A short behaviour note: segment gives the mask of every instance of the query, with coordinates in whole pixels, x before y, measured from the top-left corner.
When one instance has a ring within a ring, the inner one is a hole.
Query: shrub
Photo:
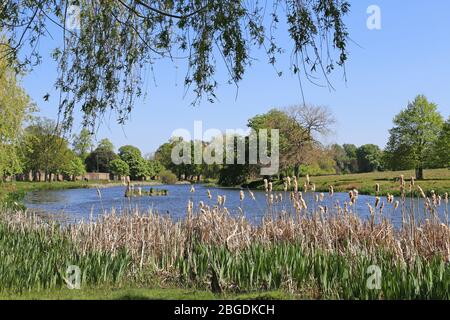
[[[161,181],[165,184],[175,184],[177,181],[178,180],[175,174],[168,170],[167,170],[160,172],[160,177]]]

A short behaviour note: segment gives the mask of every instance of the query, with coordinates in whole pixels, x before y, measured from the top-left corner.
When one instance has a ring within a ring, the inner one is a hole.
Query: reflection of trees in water
[[[33,204],[50,203],[56,203],[67,202],[69,199],[69,195],[64,192],[60,191],[56,192],[52,191],[39,191],[37,192],[33,192],[27,195],[26,198],[26,202]]]

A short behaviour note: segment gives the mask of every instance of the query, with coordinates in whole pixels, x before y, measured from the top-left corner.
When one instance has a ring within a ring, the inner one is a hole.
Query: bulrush
[[[269,197],[270,204],[273,205],[274,201],[274,195],[272,192]]]
[[[332,197],[334,194],[334,188],[331,184],[329,187],[329,195]]]
[[[240,198],[241,203],[243,201],[245,197],[244,192],[243,190],[240,190],[239,196]]]
[[[268,192],[268,180],[266,179],[262,180],[264,181],[265,191]]]
[[[394,210],[396,210],[399,206],[399,201],[395,201],[394,206]]]
[[[392,204],[394,200],[394,196],[388,193],[386,197],[387,199],[387,203],[391,204],[391,202]]]
[[[256,200],[254,193],[250,190],[248,190],[250,196],[252,200]]]
[[[207,195],[209,199],[212,199],[212,195],[209,189],[207,191]]]
[[[417,187],[419,191],[420,195],[423,199],[426,199],[427,198],[422,188],[418,185]]]
[[[380,198],[377,196],[375,199],[375,208],[377,208],[380,202]]]
[[[193,193],[195,192],[195,188],[194,185],[191,185],[190,192]]]
[[[380,185],[378,182],[375,186],[375,191],[377,195],[379,194],[380,190]]]
[[[269,182],[268,185],[268,192],[272,192],[273,186],[272,182]]]
[[[298,182],[296,176],[293,177],[294,183],[293,182],[294,186],[294,192],[297,193],[298,191]]]

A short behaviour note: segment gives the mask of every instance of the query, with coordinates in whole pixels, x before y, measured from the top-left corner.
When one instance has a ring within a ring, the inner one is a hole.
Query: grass
[[[304,192],[297,191],[298,181],[294,177],[285,192],[273,192],[271,183],[267,183],[267,206],[265,216],[260,225],[248,222],[241,207],[239,216],[231,215],[223,203],[216,203],[213,199],[195,204],[195,188],[188,204],[185,219],[176,221],[166,215],[135,209],[103,215],[95,221],[61,226],[40,216],[22,210],[3,208],[0,214],[0,297],[22,298],[89,299],[162,299],[183,296],[202,299],[224,298],[237,299],[287,297],[317,299],[450,299],[450,232],[448,216],[448,193],[426,195],[417,184],[408,184],[404,179],[396,182],[400,195],[395,202],[379,198],[372,204],[368,204],[369,218],[364,220],[355,210],[359,191],[351,190],[348,201],[328,207],[324,204],[324,197],[334,197],[333,191],[326,195],[313,191],[316,178],[312,178]],[[69,265],[77,265],[81,271],[81,291],[66,291],[66,270]],[[422,198],[421,207],[408,208],[409,195]],[[389,215],[401,215],[401,226],[393,227]],[[240,191],[240,198],[253,197],[253,193]],[[369,278],[378,269],[382,278]],[[305,192],[314,194],[304,198]]]
[[[284,292],[276,291],[246,294],[236,294],[220,295],[214,294],[209,291],[203,291],[191,289],[169,288],[125,288],[103,287],[92,288],[77,290],[72,290],[65,288],[54,290],[26,292],[20,294],[0,293],[0,300],[214,300],[218,299],[249,300],[276,300],[293,299],[294,296]]]
[[[412,169],[405,171],[395,171],[377,172],[354,174],[339,175],[315,176],[310,179],[315,183],[316,191],[327,192],[330,185],[333,185],[335,192],[346,192],[350,190],[357,189],[360,194],[375,195],[375,184],[379,183],[381,190],[380,195],[392,194],[396,196],[400,195],[400,191],[398,187],[398,179],[402,174],[406,180],[416,175]],[[437,193],[442,194],[450,191],[450,169],[429,169],[424,171],[425,179],[417,182],[428,195],[433,190]],[[250,183],[248,187],[256,189],[264,190],[264,183],[261,179]],[[283,190],[283,181],[273,181],[273,189],[279,191]],[[299,179],[299,187],[303,186],[305,178]]]

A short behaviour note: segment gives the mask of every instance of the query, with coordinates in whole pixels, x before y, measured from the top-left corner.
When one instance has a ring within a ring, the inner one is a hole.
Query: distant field
[[[318,176],[310,177],[311,183],[316,184],[316,191],[324,192],[328,191],[329,185],[333,185],[335,192],[345,192],[352,189],[356,189],[362,194],[375,194],[375,186],[378,182],[380,186],[382,196],[388,193],[396,195],[400,194],[398,179],[402,174],[407,182],[407,190],[410,178],[416,176],[413,170],[406,171],[394,171],[378,172],[355,174],[340,175]],[[437,193],[442,194],[446,192],[450,192],[450,169],[430,169],[424,171],[425,180],[415,181],[416,186],[422,187],[424,191],[428,193],[433,190]],[[262,181],[257,181],[248,185],[252,188],[262,189],[264,186]],[[275,189],[280,190],[283,188],[283,181],[277,181],[273,183]],[[299,188],[302,189],[305,179],[303,176],[299,181]]]

